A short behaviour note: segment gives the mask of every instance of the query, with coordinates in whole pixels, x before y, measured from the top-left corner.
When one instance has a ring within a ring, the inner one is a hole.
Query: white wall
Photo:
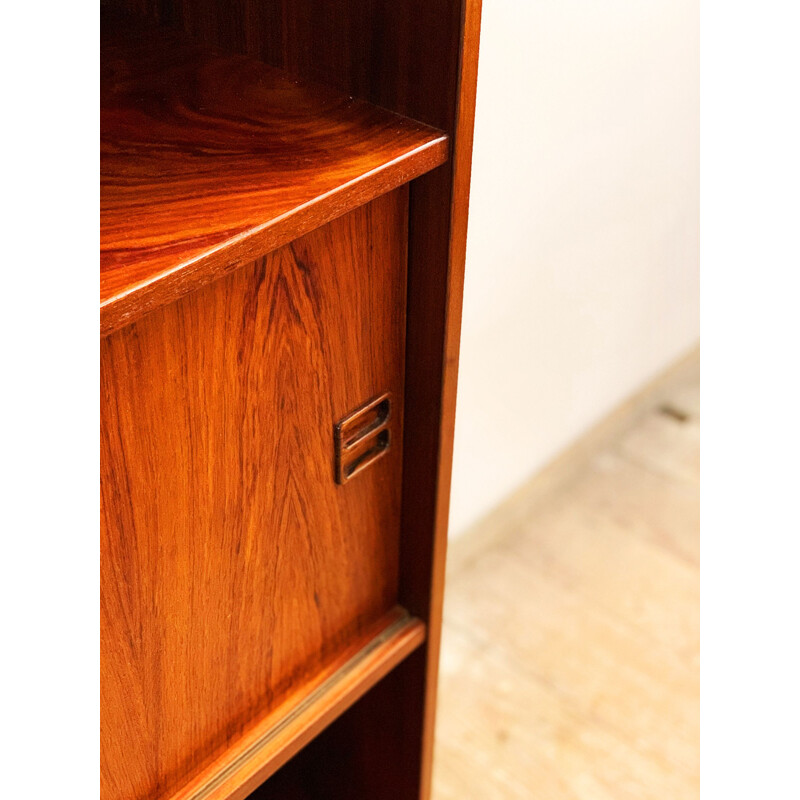
[[[699,337],[698,227],[699,73],[698,0],[483,0],[483,10],[451,509],[451,533],[459,535],[617,405],[694,345]]]

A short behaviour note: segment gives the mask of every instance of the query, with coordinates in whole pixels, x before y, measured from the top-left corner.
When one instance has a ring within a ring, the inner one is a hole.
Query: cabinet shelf
[[[283,765],[324,728],[351,706],[366,692],[424,642],[426,637],[426,626],[420,620],[411,616],[398,605],[373,627],[371,635],[360,645],[355,644],[332,665],[257,724],[235,745],[228,749],[222,758],[213,763],[178,792],[170,796],[170,800],[241,800]]]
[[[448,138],[444,133],[415,121],[317,85],[293,80],[284,72],[247,57],[225,55],[190,42],[177,33],[146,28],[130,19],[105,14],[102,23],[101,145],[101,333],[106,334],[232,270],[433,169],[448,158]]]

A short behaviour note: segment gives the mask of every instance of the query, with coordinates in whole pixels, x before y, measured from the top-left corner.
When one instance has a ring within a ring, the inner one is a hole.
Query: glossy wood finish
[[[374,624],[375,635],[358,650],[358,643],[340,656],[338,660],[271,713],[205,771],[174,795],[170,800],[239,800],[263,782],[405,658],[423,643],[425,636],[425,625],[398,607]]]
[[[347,649],[374,635],[374,626],[397,602],[402,458],[407,190],[402,187],[101,340],[101,462],[102,496],[101,587],[102,792],[104,800],[137,800],[167,796],[236,743],[254,724],[336,661]],[[343,486],[334,483],[334,423],[364,401],[389,390],[394,398],[390,426],[394,445],[382,458]]]
[[[336,481],[342,485],[356,476],[388,451],[391,446],[390,427],[392,402],[391,395],[387,393],[369,401],[336,423],[334,431]]]
[[[105,13],[103,24],[101,102],[101,331],[107,333],[386,192],[442,163],[447,156],[447,138],[442,132],[329,89],[288,79],[284,72],[243,56],[227,55],[188,42],[184,36],[137,23],[119,14]]]
[[[382,778],[390,785],[417,784],[421,800],[429,798],[446,547],[461,312],[481,10],[481,0],[343,0],[334,4],[321,0],[241,0],[234,9],[218,0],[129,0],[136,7],[205,41],[232,51],[254,55],[301,78],[322,81],[346,93],[441,129],[450,137],[450,158],[446,165],[415,180],[410,191],[409,272],[403,492],[400,586],[401,602],[429,625],[424,657],[411,659],[416,668],[404,675],[405,694],[395,696],[396,705],[373,723],[379,730],[388,714],[406,731],[392,762],[384,763]]]
[[[240,0],[234,4],[216,0],[114,0],[116,4],[145,15],[163,25],[174,26],[203,43],[258,58],[303,80],[312,80],[444,131],[451,141],[449,162],[415,180],[410,187],[404,452],[399,600],[429,626],[427,642],[360,701],[358,714],[348,713],[306,750],[263,787],[264,797],[294,797],[282,775],[299,775],[304,779],[296,797],[401,800],[429,797],[454,412],[479,32],[480,0],[255,0]],[[325,745],[333,736],[352,743],[350,750]]]
[[[296,798],[308,800],[413,800],[419,791],[417,770],[401,768],[405,758],[413,752],[419,759],[419,751],[409,751],[409,741],[419,741],[412,716],[395,713],[409,698],[409,680],[416,682],[416,675],[425,662],[424,651],[417,650],[399,664],[345,713],[317,737],[281,770],[251,795],[251,800],[288,800]]]
[[[427,800],[431,793],[433,756],[447,541],[463,293],[480,32],[481,0],[463,0],[459,40],[460,44],[452,123],[444,127],[453,136],[452,171],[449,196],[450,210],[447,227],[446,272],[438,279],[421,269],[426,248],[435,246],[416,236],[410,243],[410,265],[409,276],[407,355],[419,367],[407,370],[406,402],[411,421],[403,446],[409,451],[404,469],[403,525],[405,550],[401,555],[401,596],[429,625],[427,655],[424,670],[424,698],[422,702],[420,800]],[[409,568],[417,553],[427,546],[430,550],[429,573],[422,574]],[[412,206],[412,221],[425,212],[425,197]],[[430,315],[441,322],[441,330],[431,331],[423,321]],[[420,472],[419,463],[427,464],[427,471]],[[436,177],[422,185],[433,187]],[[440,241],[434,229],[428,234]],[[418,503],[422,492],[426,503]]]

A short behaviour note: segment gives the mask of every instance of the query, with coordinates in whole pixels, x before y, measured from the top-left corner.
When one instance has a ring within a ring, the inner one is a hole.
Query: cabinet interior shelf
[[[248,57],[223,54],[188,41],[181,35],[104,12],[101,29],[101,333],[106,334],[230,271],[433,169],[448,158],[448,137],[441,131],[321,86],[291,79],[285,72]]]

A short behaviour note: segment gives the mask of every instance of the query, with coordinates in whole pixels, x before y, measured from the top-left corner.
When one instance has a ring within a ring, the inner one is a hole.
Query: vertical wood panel
[[[355,640],[396,602],[401,479],[407,190],[401,188],[101,341],[101,525],[102,779],[104,800],[157,797],[176,787],[238,737],[248,724],[268,711]],[[384,457],[342,487],[333,482],[333,423],[371,396],[392,391],[392,448]]]

